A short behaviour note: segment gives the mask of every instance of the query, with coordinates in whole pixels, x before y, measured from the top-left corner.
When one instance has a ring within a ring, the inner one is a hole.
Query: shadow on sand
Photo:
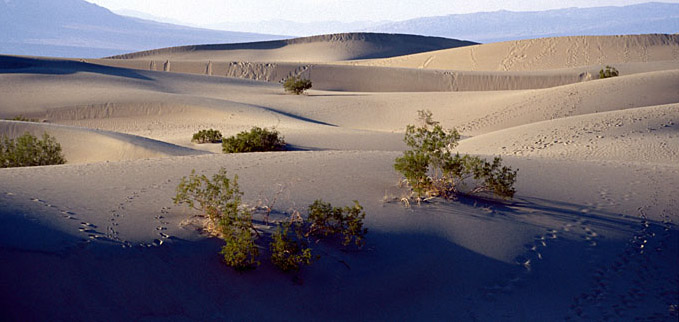
[[[73,74],[79,72],[87,72],[143,80],[153,80],[150,78],[130,69],[111,67],[72,60],[52,59],[47,58],[43,59],[23,57],[0,55],[0,74],[11,74],[16,73],[31,74],[62,75]]]

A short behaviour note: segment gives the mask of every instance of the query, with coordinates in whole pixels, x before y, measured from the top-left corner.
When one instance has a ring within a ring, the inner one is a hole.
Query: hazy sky
[[[613,5],[618,6],[648,2],[652,0],[218,0],[85,0],[113,10],[129,9],[197,25],[206,25],[223,22],[258,21],[276,19],[292,20],[302,22],[335,20],[340,21],[379,20],[403,20],[417,17],[499,10],[528,11],[573,7],[588,7]],[[679,0],[662,0],[661,2],[677,3]]]

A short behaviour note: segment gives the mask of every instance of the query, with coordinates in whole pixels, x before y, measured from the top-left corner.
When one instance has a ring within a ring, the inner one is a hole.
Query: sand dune
[[[92,63],[126,68],[233,77],[274,82],[280,82],[292,75],[300,75],[312,80],[316,89],[325,90],[367,92],[473,91],[535,89],[559,86],[598,78],[598,71],[605,65],[613,65],[624,75],[672,69],[679,67],[679,38],[675,35],[603,36],[560,37],[466,46],[395,57],[399,51],[416,51],[412,48],[424,42],[431,43],[432,39],[401,35],[365,34],[341,34],[296,39],[271,43],[179,47],[119,56],[114,59],[88,60]],[[378,55],[370,50],[376,50],[389,58],[352,61],[351,55]]]
[[[679,35],[652,34],[650,35],[601,36],[580,36],[547,38],[523,40],[485,44],[391,58],[350,62],[354,65],[435,69],[472,70],[477,71],[527,71],[598,65],[618,65],[627,63],[668,61],[679,65]]]
[[[498,155],[512,155],[550,157],[575,160],[615,160],[645,163],[660,163],[675,164],[679,157],[679,126],[675,123],[679,118],[679,104],[644,107],[600,113],[576,116],[529,124],[474,137],[463,141],[458,150],[468,153]]]
[[[126,68],[134,68],[148,70],[157,70],[213,76],[223,76],[279,83],[291,76],[301,76],[312,80],[314,88],[323,90],[362,92],[480,91],[529,89],[553,87],[592,79],[596,68],[567,69],[554,71],[516,72],[501,73],[493,72],[430,70],[360,66],[349,66],[333,64],[295,63],[220,62],[202,61],[204,62],[173,60],[168,62],[139,60],[87,60],[91,63]],[[160,70],[158,66],[170,66]]]
[[[411,35],[364,33],[343,33],[273,41],[233,44],[221,44],[173,47],[109,57],[115,59],[175,60],[228,62],[234,61],[269,62],[321,62],[356,59],[379,58],[398,56],[441,49],[473,45],[473,42],[436,37],[430,37]]]
[[[202,154],[202,152],[159,141],[144,138],[121,133],[104,131],[50,124],[0,120],[0,136],[4,135],[10,138],[14,138],[28,132],[40,138],[44,132],[54,137],[61,144],[65,159],[70,163],[87,163],[107,161],[117,161],[175,156],[194,155]]]
[[[320,38],[262,52],[269,62],[258,62],[253,50],[218,50],[219,55],[243,54],[241,63],[204,57],[205,47],[160,50],[134,59],[77,60],[0,56],[0,119],[24,115],[47,123],[0,121],[0,134],[51,133],[63,145],[69,164],[57,166],[0,169],[0,281],[0,314],[4,320],[148,320],[529,320],[676,320],[679,201],[679,67],[676,63],[676,36],[647,36],[558,38],[473,46],[482,63],[473,68],[453,50],[377,61],[354,61],[350,64],[385,64],[393,67],[341,65],[337,60],[385,51],[366,45],[371,40]],[[362,252],[343,251],[323,242],[312,246],[324,255],[318,262],[296,274],[281,273],[266,259],[256,271],[241,273],[225,267],[218,254],[222,242],[204,235],[188,219],[197,212],[172,204],[178,182],[192,170],[210,176],[222,167],[237,175],[249,207],[273,198],[282,187],[272,214],[278,220],[320,198],[339,206],[358,200],[366,209],[367,245]],[[393,170],[394,159],[402,154],[404,129],[425,108],[446,128],[457,127],[464,136],[457,151],[489,157],[501,154],[507,164],[519,170],[515,199],[507,201],[463,195],[454,202],[436,200],[407,208],[398,201],[409,192],[399,185],[400,175]],[[213,128],[231,136],[252,126],[276,128],[285,136],[291,151],[224,155],[219,144],[193,144],[190,136],[199,129]],[[290,74],[311,75],[315,87],[306,95],[285,95],[278,81]],[[617,61],[623,75],[608,79],[595,79],[599,61]],[[314,56],[325,63],[286,63],[296,49],[317,47]],[[433,67],[444,58],[463,67]],[[417,58],[439,56],[417,70]],[[330,52],[344,42],[353,44],[343,51]],[[518,59],[501,63],[510,51]],[[575,55],[562,53],[569,47]]]

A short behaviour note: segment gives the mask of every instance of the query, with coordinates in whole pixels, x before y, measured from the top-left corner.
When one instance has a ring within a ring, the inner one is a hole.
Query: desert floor
[[[0,121],[0,134],[14,137],[26,132],[52,134],[62,144],[67,165],[0,169],[0,316],[4,320],[341,320],[480,320],[484,321],[625,320],[676,320],[679,309],[679,44],[679,35],[551,38],[469,46],[377,59],[393,52],[413,52],[408,40],[389,44],[395,38],[346,36],[309,37],[272,49],[249,47],[206,49],[192,47],[161,50],[111,59],[87,60],[0,56],[0,119],[22,115],[46,122]],[[362,251],[346,251],[323,242],[316,246],[323,258],[295,274],[281,273],[265,258],[255,271],[240,273],[226,266],[220,259],[221,240],[201,234],[190,209],[172,202],[178,182],[193,171],[211,176],[221,168],[239,176],[245,202],[252,207],[276,200],[273,213],[280,219],[320,198],[342,207],[357,199],[366,209],[367,243]],[[514,200],[462,195],[457,201],[434,200],[406,208],[399,200],[408,194],[392,164],[406,147],[402,140],[406,125],[416,123],[417,111],[427,109],[446,128],[456,128],[464,135],[456,151],[489,157],[501,155],[507,164],[519,170]],[[277,128],[288,142],[288,152],[221,154],[221,144],[192,144],[191,134],[210,127],[230,136],[254,126]],[[315,88],[300,96],[285,94],[279,82],[290,74],[311,77]],[[607,64],[616,67],[622,76],[598,80],[598,70]]]

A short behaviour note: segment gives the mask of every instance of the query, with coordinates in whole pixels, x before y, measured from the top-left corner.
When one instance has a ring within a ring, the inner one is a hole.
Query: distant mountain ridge
[[[679,4],[651,2],[642,4],[617,7],[571,8],[545,11],[525,12],[500,11],[418,18],[399,22],[390,23],[366,29],[366,31],[381,32],[419,34],[475,41],[484,43],[536,38],[583,35],[612,35],[662,33],[666,34],[679,33]]]
[[[156,22],[117,15],[106,9],[82,0],[0,0],[0,53],[5,54],[90,58],[108,56],[136,51],[183,45],[207,43],[230,43],[280,39],[287,37],[250,33],[209,30]]]
[[[204,26],[210,29],[255,32],[268,34],[271,33],[297,36],[302,37],[325,34],[358,32],[363,31],[369,31],[376,27],[393,22],[391,21],[355,21],[351,22],[333,21],[300,22],[281,19],[274,19],[270,20],[255,22],[224,22]]]

